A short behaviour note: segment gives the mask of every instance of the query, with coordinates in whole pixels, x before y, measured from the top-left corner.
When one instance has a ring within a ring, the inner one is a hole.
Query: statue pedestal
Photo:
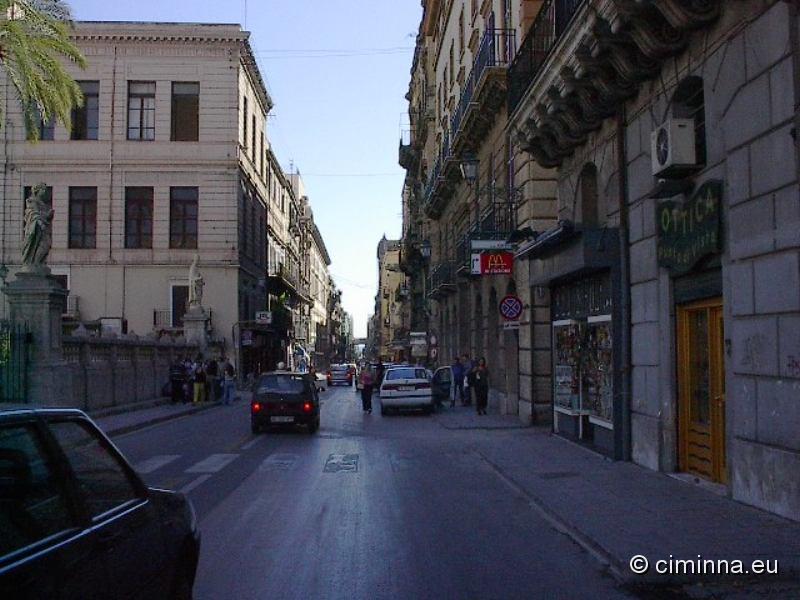
[[[62,314],[67,292],[56,279],[49,275],[49,268],[17,272],[15,280],[7,284],[3,290],[9,302],[10,318],[13,323],[22,323],[27,325],[32,341],[29,352],[28,389],[28,401],[32,403],[55,405],[59,404],[59,384],[56,369],[64,366],[62,346]]]
[[[189,307],[189,311],[184,315],[183,319],[184,337],[187,343],[192,344],[197,344],[200,352],[205,355],[208,345],[207,324],[210,318],[209,314],[200,306]]]

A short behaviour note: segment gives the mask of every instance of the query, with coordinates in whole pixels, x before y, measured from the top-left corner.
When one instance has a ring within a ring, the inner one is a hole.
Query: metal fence
[[[27,327],[23,324],[0,321],[0,402],[12,403],[24,403],[28,401],[28,371],[31,336]]]

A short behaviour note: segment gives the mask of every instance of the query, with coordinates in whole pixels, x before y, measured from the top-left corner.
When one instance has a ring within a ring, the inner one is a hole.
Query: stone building
[[[506,139],[514,231],[505,239],[514,245],[516,292],[526,307],[519,329],[518,415],[551,424],[555,432],[612,457],[693,480],[702,480],[733,498],[794,519],[800,518],[800,372],[797,368],[800,312],[800,201],[798,186],[798,15],[796,3],[762,0],[701,2],[602,0],[548,0],[510,3],[517,47],[505,73],[506,112],[502,126]],[[461,167],[474,157],[459,155],[454,120],[446,102],[444,121],[428,107],[441,80],[434,66],[448,58],[448,39],[437,39],[466,3],[426,2],[409,95],[416,140],[401,157],[409,167],[408,183],[423,209],[403,232],[412,284],[432,296],[430,324],[456,340],[470,339],[473,353],[498,333],[485,287],[458,311],[468,310],[484,333],[468,339],[453,316],[436,321],[442,296],[445,308],[463,283],[436,280],[437,256],[459,240],[440,225],[463,184],[443,153],[448,139],[451,160]],[[477,140],[484,149],[494,144],[490,127]],[[443,202],[440,195],[451,196],[440,217],[429,209]],[[493,179],[478,148],[481,178]],[[428,242],[433,247],[430,263],[421,256]],[[499,117],[481,111],[487,123]]]
[[[408,312],[403,308],[408,294],[406,278],[400,267],[401,246],[399,240],[389,240],[384,236],[377,246],[378,272],[378,289],[375,300],[375,311],[370,320],[370,349],[373,358],[388,361],[402,362],[409,359],[409,331]]]
[[[11,95],[5,95],[4,157],[0,261],[13,274],[19,261],[23,199],[29,187],[43,182],[55,212],[50,268],[70,292],[64,315],[74,320],[124,331],[180,336],[188,291],[188,266],[196,253],[205,283],[203,303],[210,312],[209,333],[225,343],[227,353],[249,361],[247,368],[261,368],[291,354],[292,314],[302,302],[309,306],[304,240],[300,219],[301,202],[274,157],[267,138],[267,115],[273,105],[251,50],[248,33],[236,25],[77,22],[72,37],[89,62],[85,71],[67,65],[85,93],[85,106],[73,112],[73,130],[43,122],[39,144],[27,144],[19,108]],[[267,325],[256,323],[256,313],[267,309],[290,288],[286,314]]]

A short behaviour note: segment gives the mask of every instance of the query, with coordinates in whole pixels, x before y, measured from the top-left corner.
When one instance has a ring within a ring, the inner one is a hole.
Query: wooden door
[[[681,470],[721,483],[726,482],[725,447],[725,397],[722,302],[719,297],[678,307],[677,318],[678,333],[679,435],[679,461]]]

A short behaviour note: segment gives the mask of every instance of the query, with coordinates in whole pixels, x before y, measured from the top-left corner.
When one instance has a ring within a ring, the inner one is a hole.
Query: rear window
[[[305,377],[301,375],[265,375],[260,378],[257,389],[257,393],[277,393],[282,394],[303,393],[307,391],[307,381]]]
[[[427,379],[427,374],[425,369],[407,368],[398,368],[396,369],[391,369],[386,373],[385,380],[416,379]]]

